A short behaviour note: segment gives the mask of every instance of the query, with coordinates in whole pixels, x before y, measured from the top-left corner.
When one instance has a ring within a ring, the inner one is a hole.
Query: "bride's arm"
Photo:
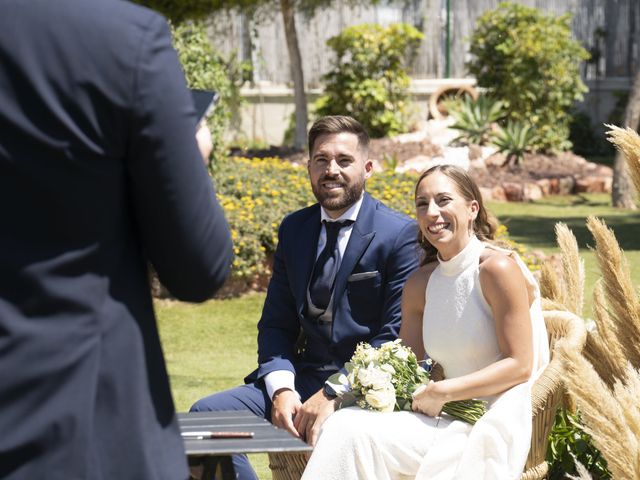
[[[511,387],[527,380],[531,375],[533,357],[531,324],[529,313],[529,300],[525,279],[515,261],[505,255],[491,255],[482,262],[480,270],[480,282],[484,296],[492,310],[498,342],[504,358],[482,369],[467,375],[430,383],[414,400],[414,410],[433,416],[439,413],[444,403],[451,401],[482,397],[500,393]]]
[[[422,335],[422,326],[426,287],[430,273],[434,269],[433,265],[427,265],[421,267],[412,273],[407,280],[403,288],[401,307],[402,311],[402,321],[399,336],[403,343],[411,348],[419,361],[424,358],[425,352]]]

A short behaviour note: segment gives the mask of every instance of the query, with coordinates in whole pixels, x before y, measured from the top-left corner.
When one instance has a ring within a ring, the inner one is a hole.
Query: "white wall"
[[[241,109],[240,132],[230,132],[230,136],[240,133],[240,136],[250,141],[263,142],[274,145],[281,145],[291,115],[294,111],[293,90],[285,85],[276,85],[268,83],[263,83],[251,88],[242,88],[241,94],[245,101]],[[428,101],[430,94],[443,85],[471,85],[475,84],[475,79],[422,79],[412,81],[410,88],[410,93],[417,112],[418,120],[428,120]],[[307,92],[307,99],[309,106],[320,96],[321,90],[315,89]]]

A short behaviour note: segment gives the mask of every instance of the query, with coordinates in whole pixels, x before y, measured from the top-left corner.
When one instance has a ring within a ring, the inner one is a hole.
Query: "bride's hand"
[[[437,391],[436,382],[431,381],[427,384],[420,387],[413,393],[412,410],[432,417],[439,416],[443,406],[446,402]]]

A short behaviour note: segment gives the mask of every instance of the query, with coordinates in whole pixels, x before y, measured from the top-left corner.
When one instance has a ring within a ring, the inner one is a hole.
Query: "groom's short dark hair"
[[[359,148],[363,151],[367,153],[369,144],[369,136],[367,132],[360,122],[349,116],[337,116],[326,116],[316,120],[310,129],[308,135],[308,141],[309,155],[311,155],[317,138],[323,135],[328,134],[351,133],[357,135]]]

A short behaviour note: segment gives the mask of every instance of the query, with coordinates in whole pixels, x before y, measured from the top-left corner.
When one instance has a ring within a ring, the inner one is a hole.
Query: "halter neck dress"
[[[426,290],[423,318],[423,341],[428,355],[443,366],[446,378],[454,378],[479,370],[503,357],[498,344],[492,312],[482,292],[479,279],[480,257],[485,248],[497,249],[513,258],[524,274],[532,301],[530,312],[533,330],[534,372],[529,382],[518,385],[499,395],[489,397],[489,411],[473,426],[445,415],[435,418],[411,412],[374,412],[352,407],[338,411],[329,417],[323,426],[319,440],[303,476],[303,480],[318,479],[383,480],[416,479],[441,480],[506,480],[520,478],[528,452],[531,432],[531,384],[548,361],[549,353],[537,284],[526,266],[514,252],[484,244],[474,236],[461,252],[448,261],[441,260],[430,276]]]

